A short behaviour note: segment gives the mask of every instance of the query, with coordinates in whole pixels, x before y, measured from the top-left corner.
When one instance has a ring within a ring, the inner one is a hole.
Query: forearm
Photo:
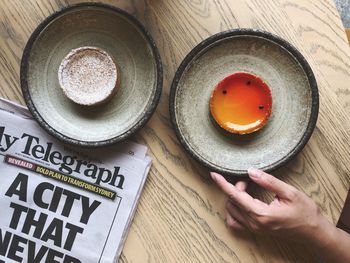
[[[320,254],[323,260],[327,263],[350,263],[350,235],[342,230],[338,228],[327,220],[324,217],[321,221],[319,230],[314,235],[315,239],[313,240],[313,244],[315,248]]]

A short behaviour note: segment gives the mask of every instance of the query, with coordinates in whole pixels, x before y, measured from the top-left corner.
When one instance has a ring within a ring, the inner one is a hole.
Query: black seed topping
[[[251,85],[251,81],[250,80],[245,83],[249,86]]]
[[[223,94],[227,94],[227,91],[225,90],[222,91]]]
[[[264,109],[264,107],[265,106],[261,105],[259,107],[260,110]]]

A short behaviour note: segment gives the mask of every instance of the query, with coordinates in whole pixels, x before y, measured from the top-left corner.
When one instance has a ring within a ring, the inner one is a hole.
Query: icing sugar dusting
[[[77,103],[83,105],[94,105],[102,103],[111,97],[114,93],[117,87],[118,74],[117,73],[117,67],[112,58],[104,51],[95,47],[82,47],[73,50],[64,58],[59,68],[58,75],[61,87],[68,98]]]

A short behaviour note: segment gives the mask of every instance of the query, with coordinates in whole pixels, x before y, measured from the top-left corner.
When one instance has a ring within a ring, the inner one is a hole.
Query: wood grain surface
[[[349,186],[350,160],[350,54],[344,30],[332,0],[154,0],[117,0],[104,2],[117,6],[135,15],[150,31],[159,47],[164,66],[164,90],[156,112],[146,127],[142,129],[134,139],[147,145],[153,160],[153,165],[122,255],[120,262],[243,262],[316,262],[318,252],[282,239],[245,233],[233,234],[225,227],[224,196],[212,183],[207,171],[189,157],[176,138],[169,119],[168,104],[169,88],[176,69],[186,54],[202,40],[211,35],[227,29],[253,27],[273,32],[294,44],[308,60],[316,76],[320,94],[320,111],[317,126],[311,139],[303,151],[285,167],[273,173],[303,191],[318,203],[330,220],[337,222]],[[23,49],[31,33],[44,18],[65,6],[79,2],[71,0],[0,0],[0,96],[24,104],[20,89],[19,68]],[[259,191],[259,196],[265,200],[272,198],[268,193]]]

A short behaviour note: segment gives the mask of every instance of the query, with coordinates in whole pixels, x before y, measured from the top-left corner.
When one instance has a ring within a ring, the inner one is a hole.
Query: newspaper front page
[[[82,262],[87,263],[91,262],[112,263],[118,259],[146,178],[151,165],[151,159],[146,155],[147,147],[131,142],[127,142],[114,146],[91,150],[72,147],[63,144],[43,131],[31,117],[26,108],[1,99],[0,104],[0,262],[46,262],[53,263],[58,262],[71,263]]]

